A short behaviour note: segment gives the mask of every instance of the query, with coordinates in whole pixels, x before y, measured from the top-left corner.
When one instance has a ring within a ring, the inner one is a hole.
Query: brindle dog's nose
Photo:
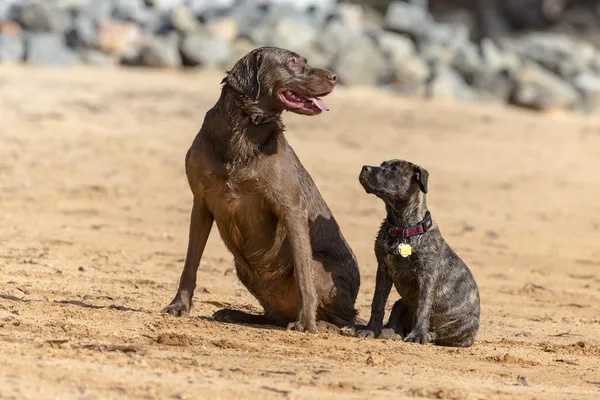
[[[371,171],[371,167],[366,165],[362,167],[362,171],[363,173],[367,173]]]

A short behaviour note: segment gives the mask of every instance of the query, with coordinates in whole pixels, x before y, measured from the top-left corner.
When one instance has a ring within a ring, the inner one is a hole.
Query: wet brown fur
[[[287,107],[276,97],[279,89],[288,88],[305,97],[324,96],[332,91],[336,82],[335,74],[327,70],[312,68],[301,55],[283,49],[264,47],[252,51],[237,62],[224,79],[221,95],[214,107],[207,112],[202,126],[186,156],[186,173],[194,198],[191,216],[188,250],[177,293],[165,312],[178,316],[189,315],[196,282],[197,269],[214,221],[225,244],[233,256],[237,277],[264,307],[264,315],[255,315],[229,309],[217,311],[213,316],[218,321],[286,326],[299,331],[316,332],[318,320],[340,327],[353,326],[357,312],[354,307],[360,281],[356,259],[333,216],[313,181],[286,140],[281,115]],[[303,114],[312,115],[308,110],[288,110]]]

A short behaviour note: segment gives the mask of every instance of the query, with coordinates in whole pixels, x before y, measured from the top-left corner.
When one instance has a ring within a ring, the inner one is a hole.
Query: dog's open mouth
[[[298,94],[289,89],[280,89],[277,93],[279,99],[284,106],[290,111],[307,114],[317,114],[323,111],[329,111],[329,109],[321,98],[317,96],[311,97],[305,97]]]

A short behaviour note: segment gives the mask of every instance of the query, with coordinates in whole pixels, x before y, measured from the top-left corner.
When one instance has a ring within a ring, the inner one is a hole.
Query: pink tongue
[[[323,111],[329,111],[328,107],[325,104],[322,99],[321,99],[317,97],[311,97],[313,98],[308,98],[310,101],[320,109]]]

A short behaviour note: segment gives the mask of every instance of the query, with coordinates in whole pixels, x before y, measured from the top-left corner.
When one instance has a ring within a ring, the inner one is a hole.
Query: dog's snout
[[[363,173],[367,173],[371,171],[372,168],[369,166],[366,165],[362,167],[362,171]]]
[[[327,78],[332,84],[336,84],[337,82],[338,77],[337,74],[333,73],[334,72],[330,72],[327,74]]]

